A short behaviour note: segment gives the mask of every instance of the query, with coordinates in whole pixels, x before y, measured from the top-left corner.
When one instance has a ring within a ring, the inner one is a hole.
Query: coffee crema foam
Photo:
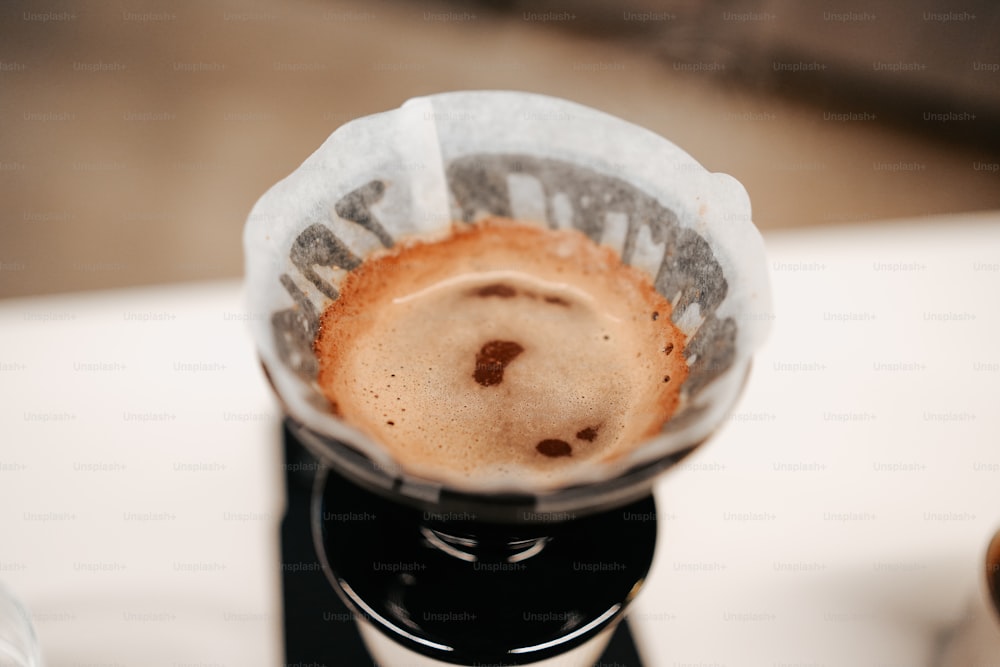
[[[646,274],[624,264],[612,249],[596,245],[577,230],[550,230],[493,217],[475,224],[456,223],[448,237],[432,241],[412,240],[372,256],[344,278],[339,297],[326,308],[314,346],[319,364],[318,384],[338,416],[382,445],[410,474],[462,486],[495,486],[507,479],[548,489],[565,484],[575,466],[616,460],[659,432],[676,408],[687,368],[682,354],[686,336],[670,322],[671,307]]]

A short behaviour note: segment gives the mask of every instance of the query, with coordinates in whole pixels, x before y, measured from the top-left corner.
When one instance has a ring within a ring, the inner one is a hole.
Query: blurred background
[[[353,118],[399,106],[408,97],[458,89],[519,89],[564,97],[620,116],[668,137],[712,170],[731,173],[748,188],[760,228],[838,224],[1000,208],[1000,5],[984,0],[959,3],[890,1],[696,0],[496,0],[479,2],[275,0],[8,2],[0,12],[0,297],[229,277],[242,274],[241,227],[255,199],[307,157],[335,128]]]

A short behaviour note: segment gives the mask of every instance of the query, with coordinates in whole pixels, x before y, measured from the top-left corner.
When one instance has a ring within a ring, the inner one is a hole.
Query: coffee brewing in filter
[[[334,132],[296,171],[270,189],[254,206],[245,228],[246,286],[253,331],[261,360],[287,413],[316,437],[313,444],[324,459],[323,442],[347,443],[392,477],[410,478],[383,444],[339,418],[317,384],[319,365],[313,348],[324,309],[338,297],[342,280],[370,255],[412,239],[438,240],[450,234],[453,224],[498,216],[549,229],[574,229],[617,252],[624,263],[644,273],[672,307],[671,320],[687,338],[683,351],[688,368],[679,406],[660,433],[614,461],[578,461],[557,478],[559,487],[598,482],[619,476],[628,469],[684,451],[705,439],[723,420],[740,393],[753,353],[766,335],[771,307],[762,239],[751,221],[749,200],[742,186],[728,175],[710,173],[675,145],[647,130],[601,112],[560,99],[517,92],[485,91],[448,93],[409,100],[399,109],[351,121]],[[419,480],[466,492],[545,492],[531,474]]]

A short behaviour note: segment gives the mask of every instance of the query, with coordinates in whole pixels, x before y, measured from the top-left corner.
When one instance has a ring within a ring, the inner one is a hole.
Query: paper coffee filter
[[[772,315],[762,239],[751,221],[749,200],[743,187],[728,175],[710,173],[677,146],[649,131],[599,111],[553,97],[509,91],[471,91],[410,99],[399,109],[355,120],[337,129],[296,171],[270,189],[255,205],[245,226],[246,284],[253,332],[262,362],[287,412],[311,431],[348,444],[368,455],[391,474],[406,475],[381,445],[334,417],[314,378],[318,366],[311,350],[319,317],[346,273],[371,252],[408,236],[446,235],[453,221],[499,215],[553,227],[577,227],[595,241],[615,248],[625,261],[647,272],[674,307],[672,319],[688,336],[689,377],[682,389],[682,404],[661,434],[614,463],[575,464],[560,486],[593,482],[620,475],[625,469],[681,451],[703,440],[722,422],[740,393],[753,353],[765,337]],[[490,487],[457,479],[426,480],[462,490],[539,492],[537,477],[513,474]]]

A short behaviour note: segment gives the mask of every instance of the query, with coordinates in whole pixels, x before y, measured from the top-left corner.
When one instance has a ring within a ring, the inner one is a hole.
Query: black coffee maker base
[[[374,663],[365,648],[357,629],[356,620],[334,591],[323,572],[313,544],[310,519],[310,504],[314,478],[320,466],[308,451],[285,428],[284,445],[287,498],[286,513],[281,526],[281,556],[285,658],[285,665],[308,665],[312,667],[373,667]],[[608,646],[597,666],[642,667],[626,620],[618,625]]]

